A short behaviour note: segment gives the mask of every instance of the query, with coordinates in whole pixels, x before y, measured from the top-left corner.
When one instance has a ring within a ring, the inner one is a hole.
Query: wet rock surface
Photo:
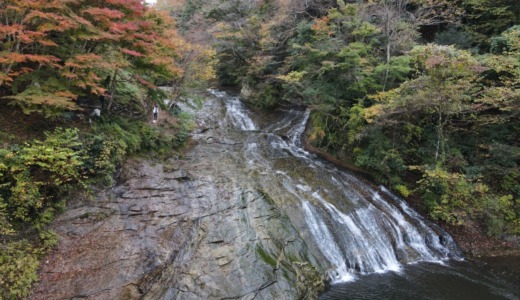
[[[281,203],[274,202],[245,171],[234,168],[237,157],[230,148],[243,146],[238,142],[219,136],[219,106],[209,106],[199,121],[202,129],[194,137],[196,144],[183,159],[172,158],[164,162],[157,162],[144,159],[127,161],[122,172],[122,183],[98,195],[95,200],[71,208],[55,221],[53,228],[61,238],[60,244],[42,263],[41,280],[30,299],[283,299],[316,298],[317,290],[321,287],[323,270],[319,269],[317,261],[294,226]]]
[[[443,262],[452,258],[460,259],[459,251],[449,235],[429,223],[383,186],[375,186],[348,173],[304,150],[301,138],[311,112],[300,108],[284,108],[267,116],[246,109],[238,97],[211,89],[205,107],[196,113],[198,126],[192,136],[193,145],[185,155],[160,161],[142,158],[128,161],[121,172],[120,184],[98,195],[96,200],[73,206],[54,223],[54,229],[62,238],[61,245],[45,260],[41,273],[41,284],[31,296],[35,299],[316,299],[326,276],[333,284],[356,280],[364,276],[401,270],[404,264],[423,262]]]

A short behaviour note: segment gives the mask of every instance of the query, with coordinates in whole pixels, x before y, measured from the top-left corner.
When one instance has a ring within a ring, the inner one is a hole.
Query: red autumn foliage
[[[157,78],[174,76],[177,71],[174,60],[176,35],[172,28],[174,24],[168,16],[144,5],[141,0],[66,1],[58,0],[5,0],[0,3],[0,97],[25,101],[30,105],[35,97],[22,97],[24,89],[41,89],[40,93],[48,93],[44,100],[37,103],[48,105],[63,105],[63,99],[70,99],[71,103],[64,105],[70,107],[79,94],[107,94],[112,102],[115,97],[115,85],[107,82],[107,78],[113,81],[130,80],[147,88],[155,88],[152,82]],[[68,87],[69,91],[63,91],[63,87]],[[54,83],[46,85],[47,80]]]

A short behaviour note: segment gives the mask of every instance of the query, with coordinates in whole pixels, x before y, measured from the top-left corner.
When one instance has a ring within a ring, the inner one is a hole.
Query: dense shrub
[[[20,299],[25,298],[28,296],[31,285],[38,280],[37,271],[42,253],[42,249],[36,248],[28,242],[24,240],[3,245],[0,245],[0,296],[4,299]]]
[[[4,149],[0,150],[0,171],[3,175],[0,184],[0,211],[5,212],[5,218],[10,225],[29,223],[39,229],[49,223],[56,210],[61,206],[58,199],[73,185],[81,185],[84,181],[83,163],[85,159],[81,141],[79,140],[78,131],[74,129],[57,129],[52,133],[47,133],[44,141],[37,140],[18,149],[8,150]]]

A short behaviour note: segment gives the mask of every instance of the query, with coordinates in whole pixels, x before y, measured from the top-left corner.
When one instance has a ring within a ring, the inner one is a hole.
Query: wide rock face
[[[234,167],[236,158],[232,148],[242,146],[238,142],[221,138],[219,132],[219,106],[210,105],[199,123],[203,126],[194,139],[198,142],[185,158],[173,158],[165,162],[155,162],[143,159],[127,162],[122,173],[122,183],[106,192],[98,195],[97,199],[70,209],[57,219],[53,227],[61,238],[60,246],[42,263],[41,282],[30,298],[34,299],[238,299],[288,299],[315,298],[322,285],[324,271],[317,261],[318,252],[309,248],[291,219],[297,218],[281,203],[276,203],[261,186],[250,180],[247,172]],[[212,120],[208,114],[216,115]]]

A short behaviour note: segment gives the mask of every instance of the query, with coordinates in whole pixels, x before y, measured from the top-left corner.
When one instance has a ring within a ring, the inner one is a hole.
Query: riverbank
[[[520,257],[520,237],[509,236],[509,237],[500,238],[489,237],[486,233],[484,225],[474,222],[476,223],[457,226],[441,223],[438,224],[443,228],[452,236],[466,256],[471,257],[486,257],[509,256],[516,256]]]
[[[437,224],[449,233],[454,239],[466,257],[485,257],[508,256],[520,256],[520,236],[509,236],[501,238],[491,237],[487,235],[485,225],[481,223],[474,221],[469,224],[461,225],[457,226],[431,219],[421,204],[421,199],[410,197],[407,201],[414,209],[431,221]],[[305,150],[319,157],[332,163],[337,166],[373,182],[377,182],[371,174],[364,170],[355,166],[349,164],[341,160],[333,155],[313,146],[305,137],[303,144],[304,144]]]

